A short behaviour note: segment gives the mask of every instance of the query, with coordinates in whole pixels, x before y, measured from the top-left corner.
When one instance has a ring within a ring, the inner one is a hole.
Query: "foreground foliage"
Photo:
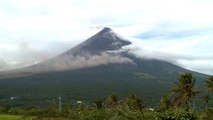
[[[91,103],[86,103],[79,101],[74,104],[68,103],[64,103],[60,107],[57,101],[50,103],[46,106],[27,106],[23,107],[13,106],[0,106],[0,120],[213,120],[213,108],[207,104],[211,98],[210,98],[212,86],[212,76],[207,81],[205,93],[203,95],[195,86],[195,78],[190,73],[186,73],[181,75],[178,81],[174,84],[169,93],[161,98],[160,102],[155,104],[157,105],[153,108],[146,104],[146,101],[143,101],[140,96],[132,95],[123,99],[119,99],[119,97],[114,94],[110,95],[104,99],[98,99]],[[198,99],[204,103],[199,105],[199,108],[196,108],[195,101]]]

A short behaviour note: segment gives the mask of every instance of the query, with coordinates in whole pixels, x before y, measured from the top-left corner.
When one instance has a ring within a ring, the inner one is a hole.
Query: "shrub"
[[[213,109],[207,109],[203,111],[199,117],[199,120],[213,120]]]
[[[96,100],[95,103],[97,109],[102,109],[103,107],[103,102],[100,100]]]
[[[172,108],[164,112],[156,112],[155,115],[156,120],[196,120],[197,116],[195,112],[191,109],[187,108],[178,108],[176,109]]]
[[[12,107],[14,108],[10,108],[8,111],[9,114],[15,115],[19,115],[24,113],[24,111],[19,107]]]

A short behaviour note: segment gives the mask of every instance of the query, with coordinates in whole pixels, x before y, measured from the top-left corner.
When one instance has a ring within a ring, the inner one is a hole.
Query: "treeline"
[[[187,73],[180,75],[178,81],[174,83],[167,95],[163,96],[159,102],[160,103],[156,103],[156,107],[149,107],[140,97],[135,95],[131,95],[124,99],[119,99],[119,97],[113,94],[104,99],[95,100],[93,104],[87,104],[80,101],[75,104],[67,104],[62,102],[62,106],[59,102],[54,102],[50,104],[45,107],[34,106],[22,107],[16,107],[0,106],[0,112],[3,114],[7,114],[22,115],[23,119],[46,120],[100,120],[213,120],[213,109],[209,102],[211,100],[210,96],[213,92],[213,76],[205,81],[205,88],[201,89],[196,88],[196,78],[193,77],[191,73]]]

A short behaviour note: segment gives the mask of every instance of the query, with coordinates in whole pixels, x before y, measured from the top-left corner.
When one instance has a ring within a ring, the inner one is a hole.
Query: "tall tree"
[[[209,80],[206,80],[206,87],[208,92],[213,92],[213,76],[212,76],[207,79]]]
[[[193,101],[194,103],[195,96],[199,94],[199,91],[195,88],[195,84],[196,80],[192,75],[191,73],[185,73],[181,75],[178,82],[177,81],[173,87],[172,87],[171,91],[171,95],[174,95],[175,97],[173,101],[174,108],[175,107],[179,107],[181,105],[185,105],[189,107],[192,107]]]

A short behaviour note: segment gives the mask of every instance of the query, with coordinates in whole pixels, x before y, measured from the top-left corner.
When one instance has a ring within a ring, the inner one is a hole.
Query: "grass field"
[[[33,120],[30,118],[23,118],[23,116],[17,115],[0,115],[0,120]]]
[[[0,120],[22,120],[22,116],[14,115],[0,115]]]

